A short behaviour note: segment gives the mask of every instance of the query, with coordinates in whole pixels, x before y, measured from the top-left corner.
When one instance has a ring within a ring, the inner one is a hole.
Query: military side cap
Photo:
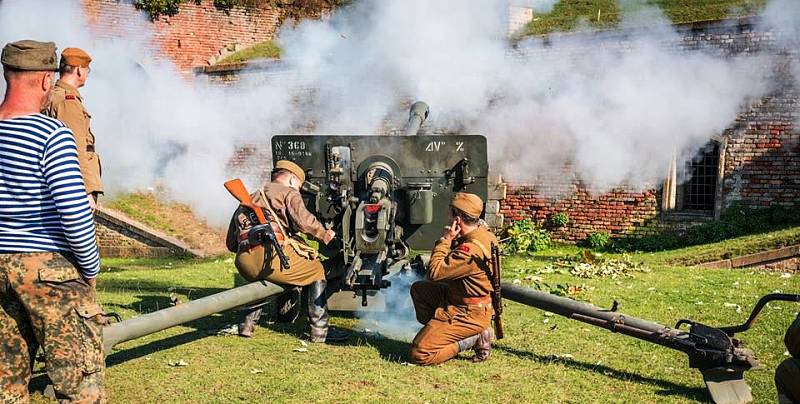
[[[790,326],[787,331],[784,341],[789,353],[794,357],[800,359],[800,315],[799,315]]]
[[[275,163],[275,169],[284,169],[289,171],[298,177],[301,181],[305,181],[305,173],[301,167],[295,163],[287,160],[281,160]]]
[[[450,205],[455,208],[474,218],[479,218],[483,210],[483,202],[481,198],[475,194],[459,192],[454,195]]]
[[[92,60],[89,54],[81,49],[77,48],[67,48],[62,51],[60,65],[62,66],[66,65],[73,66],[88,67]]]
[[[57,71],[58,67],[56,60],[56,45],[52,42],[40,42],[32,40],[23,40],[6,44],[2,51],[1,59],[3,66],[17,70],[28,71]]]

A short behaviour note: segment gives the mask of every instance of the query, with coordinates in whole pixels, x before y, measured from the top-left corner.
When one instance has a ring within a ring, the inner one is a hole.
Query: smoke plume
[[[111,193],[164,185],[175,199],[188,203],[213,223],[223,224],[234,204],[221,186],[226,177],[226,164],[238,145],[253,143],[268,151],[270,135],[310,127],[320,133],[371,133],[389,122],[401,127],[405,114],[401,101],[423,99],[432,106],[431,126],[435,129],[488,136],[492,168],[515,181],[531,181],[554,166],[572,163],[580,176],[593,190],[602,191],[621,184],[645,188],[665,173],[672,149],[695,149],[728,126],[742,107],[768,90],[764,57],[725,57],[712,50],[681,52],[664,45],[680,39],[666,19],[652,13],[624,16],[622,27],[647,26],[623,39],[604,38],[612,34],[556,35],[547,40],[534,37],[512,48],[505,36],[507,1],[359,0],[323,21],[311,20],[284,27],[279,33],[285,67],[291,74],[277,75],[268,81],[244,80],[232,88],[216,88],[202,80],[186,81],[169,62],[151,53],[149,44],[150,24],[143,15],[135,31],[118,38],[95,37],[89,32],[78,1],[5,0],[0,3],[0,40],[5,42],[26,38],[56,41],[60,49],[73,46],[86,48],[95,58],[89,83],[82,89],[103,160],[104,181]],[[298,89],[313,88],[313,95],[297,100]],[[554,1],[534,1],[537,7],[553,6]],[[799,18],[786,23],[796,29]]]

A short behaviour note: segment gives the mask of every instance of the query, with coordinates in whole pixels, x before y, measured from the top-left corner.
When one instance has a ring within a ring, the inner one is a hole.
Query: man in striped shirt
[[[102,311],[95,299],[94,280],[99,270],[99,256],[95,240],[94,221],[79,167],[76,143],[71,131],[58,121],[39,114],[49,97],[53,84],[53,72],[57,70],[55,44],[26,40],[5,45],[2,52],[3,74],[7,84],[5,96],[0,107],[0,402],[27,402],[32,358],[39,346],[43,347],[48,375],[53,383],[57,398],[69,402],[104,402],[103,381],[104,357],[102,347]]]

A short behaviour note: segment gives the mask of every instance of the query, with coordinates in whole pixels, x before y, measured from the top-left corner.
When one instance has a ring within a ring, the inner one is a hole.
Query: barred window
[[[715,203],[719,170],[719,150],[720,146],[718,142],[712,141],[700,149],[697,155],[692,159],[686,162],[685,169],[686,180],[682,187],[682,204],[681,209],[687,211],[713,212],[715,207]]]

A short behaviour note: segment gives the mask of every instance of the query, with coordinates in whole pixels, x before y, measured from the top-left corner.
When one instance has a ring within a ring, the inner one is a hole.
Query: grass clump
[[[274,41],[270,40],[268,41],[261,42],[233,53],[220,60],[217,64],[226,64],[237,63],[255,59],[272,58],[280,58],[281,49]]]
[[[534,222],[528,219],[516,221],[506,230],[506,237],[503,244],[503,249],[506,253],[517,254],[523,254],[546,250],[552,245],[552,241],[548,232],[535,224]]]

